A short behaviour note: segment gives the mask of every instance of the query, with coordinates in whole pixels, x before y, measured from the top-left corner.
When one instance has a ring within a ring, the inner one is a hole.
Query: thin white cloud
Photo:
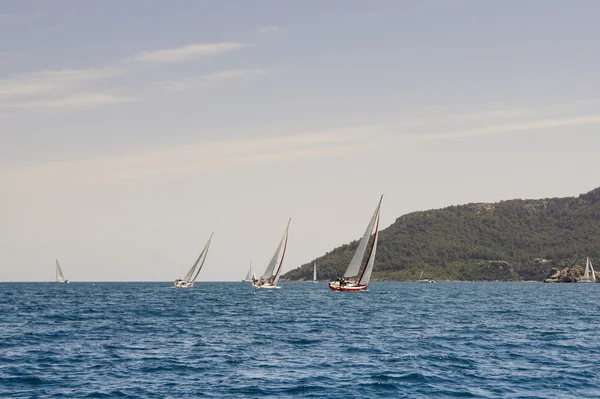
[[[6,104],[0,103],[0,109],[17,108],[61,108],[74,109],[87,108],[99,106],[115,105],[135,101],[134,97],[116,96],[111,94],[99,93],[85,93],[66,97],[66,98],[19,102]]]
[[[181,91],[202,89],[218,85],[232,81],[246,79],[258,76],[262,76],[268,74],[269,70],[258,68],[254,68],[250,69],[242,69],[222,71],[212,74],[193,77],[188,77],[166,83],[167,89],[174,91]]]
[[[593,125],[600,125],[600,115],[590,115],[588,116],[574,116],[570,117],[546,119],[508,124],[496,124],[467,129],[432,133],[403,135],[403,139],[415,141],[448,140],[490,135],[494,134],[509,133],[513,132],[566,127],[571,127]]]
[[[241,49],[248,45],[236,42],[221,42],[223,43],[193,44],[182,47],[141,52],[128,59],[130,61],[156,63],[176,63],[204,56],[213,55],[230,52]]]
[[[343,129],[282,137],[194,142],[184,146],[165,148],[150,153],[108,157],[86,160],[49,163],[0,171],[0,179],[6,179],[17,182],[36,183],[53,183],[119,179],[128,178],[144,178],[160,176],[180,176],[184,174],[213,173],[217,170],[256,164],[289,162],[301,159],[337,156],[363,151],[369,151],[378,142],[370,138],[382,128],[376,125]]]
[[[87,69],[79,69],[49,70],[23,75],[19,75],[11,79],[0,80],[0,99],[7,99],[19,97],[42,95],[53,93],[75,87],[80,84],[103,79],[119,75],[125,72],[123,69],[113,67],[97,69],[93,68]]]
[[[283,28],[273,25],[269,26],[263,26],[258,29],[259,34],[270,34],[283,33],[287,31],[285,28]]]
[[[182,47],[143,52],[117,62],[111,66],[100,68],[48,70],[18,75],[0,80],[0,108],[25,108],[56,107],[77,108],[120,103],[133,100],[129,97],[117,97],[103,94],[83,97],[76,93],[86,90],[85,86],[92,82],[104,80],[135,71],[143,65],[139,63],[175,63],[199,57],[234,51],[246,47],[245,43],[225,42],[223,43],[193,44]],[[265,70],[256,69],[226,71],[199,78],[182,79],[173,83],[170,90],[186,90],[198,86],[205,87],[211,84],[267,73]],[[0,52],[0,63],[4,57]],[[137,61],[137,64],[130,61]]]

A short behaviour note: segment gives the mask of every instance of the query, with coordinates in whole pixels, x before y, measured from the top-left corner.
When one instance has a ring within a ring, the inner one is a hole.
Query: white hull
[[[280,286],[268,284],[259,285],[255,284],[252,285],[256,288],[263,289],[276,289],[280,288]]]
[[[188,282],[181,280],[175,280],[174,285],[175,287],[182,288],[191,288],[195,285],[194,284],[193,282]]]

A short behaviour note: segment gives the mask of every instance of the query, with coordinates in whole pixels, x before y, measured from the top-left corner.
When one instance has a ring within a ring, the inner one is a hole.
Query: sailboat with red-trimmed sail
[[[344,275],[329,283],[329,289],[336,291],[363,291],[367,289],[369,284],[370,279],[374,264],[377,246],[381,204],[383,199],[382,195],[373,215],[348,267]],[[361,269],[362,262],[372,235],[373,237],[365,266]]]
[[[288,222],[285,232],[271,260],[262,276],[259,278],[254,278],[252,283],[254,287],[267,289],[280,288],[277,284],[280,276],[287,247],[290,219]]]

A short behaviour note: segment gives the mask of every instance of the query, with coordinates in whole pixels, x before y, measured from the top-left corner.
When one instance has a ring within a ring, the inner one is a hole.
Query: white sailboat
[[[262,276],[259,279],[253,278],[253,286],[257,288],[264,288],[268,289],[275,288],[279,288],[277,285],[281,272],[284,258],[287,247],[289,227],[292,218],[290,218],[283,236],[271,260]]]
[[[317,267],[316,262],[314,262],[313,275],[313,283],[318,283],[317,276]]]
[[[423,279],[424,268],[421,272],[419,279],[417,282],[424,283],[434,283],[436,282],[432,279],[428,278]]]
[[[586,267],[584,273],[583,280],[579,281],[581,282],[586,283],[594,283],[596,282],[596,278],[592,263],[589,258],[590,257],[587,257],[586,262]]]
[[[194,283],[200,272],[206,260],[208,251],[214,231],[210,237],[204,248],[191,268],[188,272],[183,279],[177,279],[173,282],[175,287],[184,288],[189,288],[193,287]]]
[[[245,279],[242,280],[242,282],[251,282],[255,280],[256,280],[256,274],[253,272],[252,267],[251,260],[250,262],[250,266],[247,274],[245,278]]]
[[[56,260],[56,269],[55,274],[56,272],[55,281],[57,283],[65,283],[69,284],[69,280],[65,279],[61,268],[59,263],[57,259]]]
[[[380,217],[380,209],[383,197],[382,195],[373,215],[362,238],[346,271],[343,276],[329,283],[329,289],[336,291],[362,291],[367,289],[370,279],[374,264],[377,246],[378,236],[378,229]],[[366,263],[361,273],[359,273],[362,263],[371,235],[374,235]]]

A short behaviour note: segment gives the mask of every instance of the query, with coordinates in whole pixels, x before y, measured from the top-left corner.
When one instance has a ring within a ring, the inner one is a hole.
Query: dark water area
[[[325,283],[282,283],[279,290],[257,290],[244,283],[197,283],[193,289],[175,289],[168,283],[0,283],[0,398],[250,398],[254,397],[365,398],[600,398],[600,284],[482,283],[440,283],[434,284],[374,282],[367,293],[330,292]]]

